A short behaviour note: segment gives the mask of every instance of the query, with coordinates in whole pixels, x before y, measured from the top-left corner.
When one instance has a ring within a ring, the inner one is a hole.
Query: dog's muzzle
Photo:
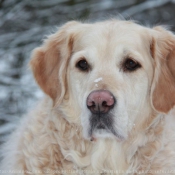
[[[90,128],[89,126],[88,134],[90,137],[97,136],[97,137],[102,136],[102,137],[106,135],[105,134],[111,135],[111,134],[117,137],[119,137],[115,127],[115,117],[113,108],[115,107],[116,101],[116,100],[113,94],[107,90],[99,90],[91,92],[87,98],[86,104],[88,109],[90,110],[91,114],[89,118]]]

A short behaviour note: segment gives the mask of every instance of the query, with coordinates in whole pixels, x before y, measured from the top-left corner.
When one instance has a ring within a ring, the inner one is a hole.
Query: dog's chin
[[[89,122],[87,119],[86,123],[83,127],[84,138],[92,141],[95,140],[102,139],[106,139],[108,138],[113,139],[119,141],[121,141],[125,139],[125,137],[122,133],[120,128],[120,130],[116,128],[114,118],[115,120],[115,118],[112,112],[111,113],[103,114],[92,114],[89,118]],[[85,123],[85,122],[86,121],[82,122]]]
[[[120,142],[120,141],[124,140],[124,137],[116,133],[112,133],[110,130],[106,129],[97,129],[99,128],[95,129],[94,130],[91,134],[88,134],[84,137],[87,139],[91,141],[94,141],[100,139],[109,139],[116,140]]]
[[[91,137],[98,138],[110,138],[114,139],[117,137],[109,131],[105,129],[96,129],[91,136]]]

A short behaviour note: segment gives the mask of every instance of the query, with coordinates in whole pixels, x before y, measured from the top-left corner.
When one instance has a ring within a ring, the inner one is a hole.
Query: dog
[[[64,25],[55,33],[47,37],[42,45],[33,51],[30,66],[36,81],[45,94],[43,101],[21,121],[19,128],[13,133],[5,144],[2,150],[3,158],[0,169],[2,174],[41,174],[130,174],[134,175],[141,174],[147,174],[151,175],[160,174],[175,174],[175,115],[174,111],[175,99],[175,35],[164,27],[158,26],[151,28],[142,26],[132,21],[128,21],[113,19],[104,21],[92,23],[84,23],[73,21],[69,22]]]

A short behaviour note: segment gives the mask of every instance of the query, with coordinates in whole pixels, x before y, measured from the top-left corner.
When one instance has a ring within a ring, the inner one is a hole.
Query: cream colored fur
[[[20,124],[18,129],[12,134],[1,150],[3,157],[0,167],[0,174],[29,174],[92,174],[145,174],[154,175],[175,174],[175,110],[173,109],[175,102],[175,70],[172,65],[175,61],[175,37],[172,33],[161,27],[157,27],[152,29],[141,26],[130,21],[111,20],[92,24],[85,24],[77,22],[70,22],[65,25],[57,32],[47,38],[43,45],[35,50],[32,56],[31,67],[37,82],[46,95],[45,99],[30,113],[24,117]],[[90,113],[86,105],[86,101],[87,97],[93,90],[107,89],[116,97],[117,101],[113,111],[115,129],[120,137],[116,137],[105,133],[89,136],[88,131],[90,125],[89,121]],[[123,63],[126,58],[131,58],[140,63],[142,67],[132,72],[127,72],[123,70]],[[91,69],[87,72],[83,72],[76,67],[76,62],[84,58],[91,65]],[[91,142],[91,137],[95,138]]]

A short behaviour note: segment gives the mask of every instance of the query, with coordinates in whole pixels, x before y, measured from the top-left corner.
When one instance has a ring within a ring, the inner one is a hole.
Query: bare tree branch
[[[124,17],[129,17],[134,15],[138,13],[140,13],[146,10],[151,9],[162,6],[170,2],[172,2],[172,0],[164,0],[154,1],[150,0],[145,2],[132,7],[131,7],[120,14]]]

